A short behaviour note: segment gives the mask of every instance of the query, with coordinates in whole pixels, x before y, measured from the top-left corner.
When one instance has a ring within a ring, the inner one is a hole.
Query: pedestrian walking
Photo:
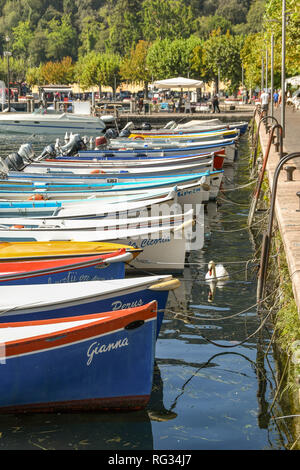
[[[278,106],[279,95],[277,90],[276,89],[273,95],[273,100],[275,108],[279,107]]]

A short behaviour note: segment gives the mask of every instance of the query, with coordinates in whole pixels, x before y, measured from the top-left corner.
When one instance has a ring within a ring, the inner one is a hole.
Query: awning
[[[53,86],[50,85],[46,86],[41,86],[40,89],[42,89],[46,92],[54,92],[67,93],[71,91],[72,91],[72,87],[64,86]]]
[[[190,79],[189,78],[179,77],[175,77],[177,78],[173,78],[162,80],[158,80],[153,83],[156,86],[160,88],[198,88],[202,86],[203,85],[203,81]]]

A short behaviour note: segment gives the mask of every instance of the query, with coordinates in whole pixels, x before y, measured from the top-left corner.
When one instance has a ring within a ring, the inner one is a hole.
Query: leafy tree
[[[216,11],[216,14],[225,18],[233,24],[246,23],[246,18],[248,11],[248,3],[244,0],[228,0],[225,2],[220,3]]]
[[[13,38],[12,51],[15,56],[20,58],[27,59],[28,55],[29,45],[34,35],[31,29],[28,21],[20,21],[17,26],[13,30]]]
[[[186,38],[190,36],[193,29],[193,17],[191,8],[186,6],[183,0],[144,0],[143,5],[143,35],[145,40],[150,41],[166,39]]]
[[[138,0],[119,0],[113,8],[108,20],[109,28],[109,47],[114,53],[123,54],[130,50],[132,46],[136,44],[141,37],[141,29],[140,18],[141,2]]]
[[[193,54],[195,47],[201,43],[201,39],[195,36],[191,36],[190,38],[184,39],[176,39],[174,40],[170,39],[156,40],[149,49],[147,57],[147,64],[150,72],[154,79],[159,79],[168,78],[176,76],[192,76],[196,70],[192,68]]]
[[[75,77],[82,87],[83,88],[88,88],[94,86],[98,86],[101,91],[101,85],[113,87],[112,88],[115,94],[116,88],[120,82],[120,67],[121,59],[119,55],[108,53],[101,54],[92,51],[84,56],[81,56],[78,61],[75,68]]]
[[[48,59],[59,60],[68,55],[73,58],[75,58],[77,53],[77,35],[75,30],[71,24],[69,15],[64,15],[59,19],[53,18],[50,22],[48,27],[47,34],[48,44],[46,53]]]
[[[212,33],[204,45],[204,53],[203,57],[204,61],[205,73],[207,80],[214,80],[216,89],[218,89],[218,75],[223,82],[228,82],[228,87],[231,92],[235,91],[238,87],[241,80],[241,61],[240,52],[243,42],[243,38],[240,36],[234,36],[229,33],[223,35],[218,31]]]
[[[132,47],[130,54],[125,57],[121,63],[120,68],[120,74],[121,78],[128,81],[138,83],[144,83],[146,92],[147,94],[148,84],[151,80],[151,74],[149,69],[147,65],[147,56],[150,45],[147,41],[140,40],[135,47]]]
[[[81,33],[79,39],[81,44],[79,48],[79,54],[84,55],[88,53],[97,48],[97,44],[98,38],[100,31],[100,22],[95,18],[90,16],[86,16],[82,21],[82,25]]]
[[[299,1],[295,0],[286,0],[286,11],[288,12],[286,26],[286,69],[287,75],[293,76],[294,75],[300,74],[300,9]],[[280,50],[281,52],[281,28],[282,8],[282,4],[281,0],[267,0],[266,5],[266,16],[264,25],[268,38],[273,30],[274,33],[275,41],[275,54],[277,55]]]
[[[39,76],[41,83],[46,84],[66,84],[74,83],[74,67],[72,63],[72,59],[69,57],[65,57],[59,62],[54,62],[50,61],[41,66]]]
[[[263,34],[256,33],[252,33],[245,38],[243,46],[241,50],[241,56],[244,69],[244,78],[245,84],[250,90],[256,87],[261,87],[261,75],[262,53],[264,49],[264,41]]]
[[[208,16],[204,16],[198,17],[195,21],[195,31],[198,36],[202,38],[208,39],[209,36],[212,31],[219,30],[223,35],[228,31],[232,33],[233,28],[231,22],[222,16],[216,15],[210,15]]]

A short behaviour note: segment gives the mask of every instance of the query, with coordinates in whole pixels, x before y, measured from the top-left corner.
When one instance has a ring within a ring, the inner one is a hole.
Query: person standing
[[[267,114],[266,115],[268,114],[269,100],[269,94],[265,89],[261,94],[260,99],[262,110],[263,111]]]
[[[220,113],[219,104],[219,102],[217,94],[216,93],[213,97],[212,101],[213,107],[213,112],[214,114],[217,110],[217,112]]]

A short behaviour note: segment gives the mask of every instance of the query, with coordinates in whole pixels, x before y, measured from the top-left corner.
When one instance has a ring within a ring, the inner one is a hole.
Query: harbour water
[[[246,135],[240,143],[238,159],[233,166],[225,169],[223,185],[218,201],[209,203],[205,217],[205,244],[202,250],[192,252],[188,258],[180,289],[170,293],[168,307],[157,343],[155,372],[152,394],[148,407],[144,411],[125,413],[84,413],[72,414],[0,415],[0,450],[99,450],[118,451],[167,450],[280,450],[285,448],[287,436],[277,425],[276,417],[282,414],[278,404],[269,412],[276,387],[274,378],[276,365],[269,344],[272,333],[272,325],[267,324],[260,328],[260,320],[256,310],[256,247],[252,236],[247,227],[247,218],[252,187],[249,183],[248,143]],[[229,281],[222,287],[217,287],[212,293],[209,286],[204,280],[209,260],[224,264],[229,272]],[[2,136],[0,148],[1,156],[18,150],[19,144],[31,141],[36,150],[41,149],[47,142],[40,138],[36,140],[26,136],[18,137]]]

